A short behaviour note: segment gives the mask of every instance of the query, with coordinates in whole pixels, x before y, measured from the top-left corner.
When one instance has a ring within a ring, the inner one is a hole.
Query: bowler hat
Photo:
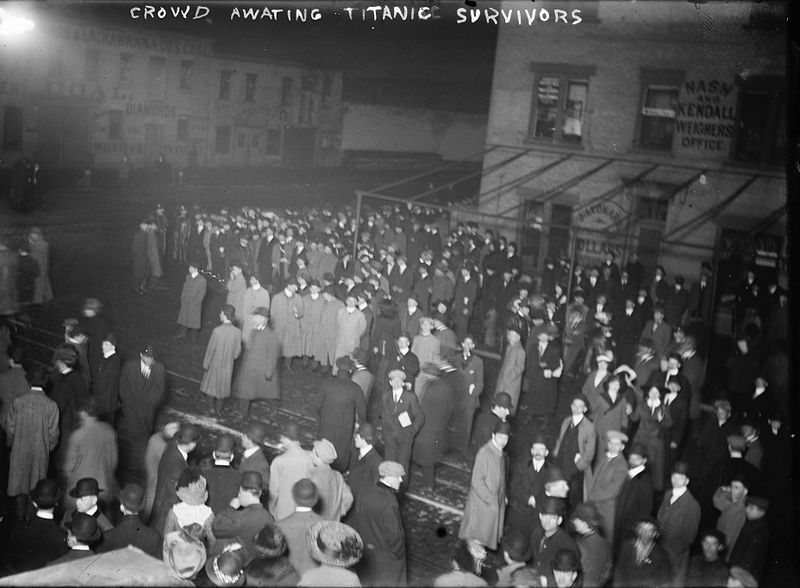
[[[545,471],[545,479],[544,481],[545,485],[560,481],[565,481],[566,483],[566,478],[561,469],[557,467],[548,467]]]
[[[120,503],[128,510],[137,513],[141,511],[144,506],[145,498],[143,489],[139,484],[129,483],[121,491],[119,497]]]
[[[186,444],[197,441],[199,439],[200,435],[199,429],[194,425],[190,423],[182,423],[175,437],[178,444]]]
[[[575,552],[570,549],[560,549],[555,555],[554,559],[551,562],[551,568],[555,571],[565,571],[576,572],[580,570],[580,562]]]
[[[547,446],[547,440],[546,436],[542,433],[535,433],[533,436],[532,440],[531,445],[538,444],[544,445]]]
[[[607,430],[606,435],[608,441],[615,440],[619,440],[623,442],[623,443],[627,443],[629,439],[627,435],[619,431],[613,430]]]
[[[346,568],[355,565],[361,558],[363,554],[363,542],[360,536],[352,527],[340,522],[327,520],[318,522],[311,526],[306,533],[306,543],[312,558],[324,565]]]
[[[563,516],[565,509],[565,504],[563,499],[554,497],[546,497],[540,508],[540,513],[545,514]]]
[[[51,479],[43,479],[38,481],[35,487],[30,493],[30,498],[39,508],[46,509],[54,506],[58,501],[60,497],[60,491],[57,482]]]
[[[629,454],[635,454],[640,456],[644,458],[648,458],[648,454],[647,447],[642,443],[635,443],[630,447]]]
[[[500,434],[509,435],[511,431],[511,426],[509,422],[503,421],[499,421],[494,424],[493,431],[494,434]]]
[[[676,461],[671,472],[683,475],[689,478],[689,464],[684,461]]]
[[[591,526],[591,527],[596,528],[601,524],[602,519],[597,508],[593,503],[587,502],[583,502],[576,505],[572,513],[572,519],[579,519]]]
[[[98,496],[103,490],[100,489],[97,480],[93,478],[83,478],[78,480],[74,488],[70,490],[69,495],[74,498],[79,498],[87,496]]]
[[[263,480],[262,476],[259,472],[251,471],[247,471],[243,473],[240,484],[241,488],[253,490],[261,490],[263,486]]]
[[[253,537],[253,549],[258,557],[266,559],[274,559],[285,553],[287,549],[286,537],[278,526],[274,523],[268,523]]]
[[[501,542],[502,547],[510,559],[516,562],[527,562],[532,556],[532,551],[528,540],[523,534],[513,531],[502,537]]]
[[[97,520],[93,516],[83,513],[75,512],[72,516],[71,520],[67,525],[71,533],[80,541],[86,543],[90,543],[98,540],[103,535],[97,524]]]
[[[306,507],[312,507],[318,502],[318,490],[315,484],[308,478],[304,478],[295,483],[292,488],[292,495],[297,506]]]
[[[582,393],[577,393],[571,398],[571,402],[574,402],[576,400],[580,400],[588,410],[589,406],[590,408],[590,404],[587,397]]]
[[[500,392],[495,395],[493,401],[493,405],[510,410],[512,409],[512,400],[509,394],[504,392]]]

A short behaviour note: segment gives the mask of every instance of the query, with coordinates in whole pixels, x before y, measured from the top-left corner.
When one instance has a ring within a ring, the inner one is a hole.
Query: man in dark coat
[[[560,345],[553,340],[557,334],[556,329],[551,326],[541,326],[533,331],[526,352],[526,374],[528,381],[525,397],[521,404],[520,409],[526,406],[527,415],[542,416],[552,416],[556,409],[558,390],[558,384],[563,370],[562,353]]]
[[[422,484],[433,489],[435,478],[435,464],[447,453],[449,446],[449,433],[448,428],[452,420],[457,401],[460,384],[458,373],[448,360],[443,360],[437,364],[426,364],[422,369],[434,377],[425,384],[426,388],[423,398],[420,404],[425,417],[423,424],[413,441],[412,456],[414,462],[422,467]]]
[[[179,334],[174,338],[181,339],[186,337],[187,331],[191,331],[194,341],[198,339],[199,332],[202,326],[202,303],[207,291],[207,281],[199,272],[199,263],[194,261],[188,264],[188,272],[181,293],[181,303],[177,321],[180,329]]]
[[[117,426],[120,460],[118,475],[121,485],[130,482],[145,483],[144,458],[146,443],[154,429],[156,414],[166,394],[164,366],[155,361],[153,347],[148,345],[141,350],[139,358],[127,361],[123,366],[120,378],[119,395],[121,413]]]
[[[701,513],[700,505],[688,489],[689,480],[688,471],[688,465],[684,462],[675,462],[671,476],[672,489],[666,492],[662,503],[658,511],[657,519],[663,531],[663,545],[669,559],[672,572],[673,585],[684,586],[688,571],[689,555],[689,550],[695,539],[698,531]]]
[[[131,247],[131,251],[133,264],[134,289],[138,294],[143,294],[150,275],[150,266],[148,256],[147,236],[148,224],[145,220],[139,223],[139,230],[135,233]]]
[[[410,383],[412,387],[415,379],[419,373],[420,367],[419,359],[416,354],[412,352],[410,347],[414,336],[404,331],[399,336],[396,342],[396,346],[391,352],[387,352],[388,362],[385,373],[387,377],[383,380],[378,380],[379,389],[383,393],[389,392],[391,388],[388,382],[388,373],[394,370],[402,370],[406,375],[406,381]],[[379,372],[379,376],[384,372]],[[418,332],[418,325],[416,329]]]
[[[379,467],[379,481],[362,495],[354,506],[353,527],[360,535],[364,544],[364,554],[357,568],[357,572],[364,586],[402,586],[406,584],[406,557],[405,536],[398,503],[395,495],[401,484],[406,472],[400,463],[385,460]]]
[[[635,312],[635,299],[629,298],[624,301],[624,311],[613,319],[614,325],[613,331],[617,346],[618,363],[633,366],[635,360],[636,348],[643,326],[640,315]]]
[[[89,392],[86,381],[76,368],[78,364],[78,354],[74,347],[68,344],[61,344],[54,353],[54,360],[56,371],[51,377],[48,390],[48,396],[58,405],[60,417],[60,427],[59,444],[54,456],[56,469],[61,470],[66,454],[66,448],[69,437],[78,425],[77,407],[88,398]]]
[[[455,364],[461,379],[458,398],[453,419],[452,448],[457,451],[465,458],[470,459],[469,450],[469,442],[475,413],[480,405],[480,397],[484,388],[484,367],[483,360],[472,352],[476,344],[475,338],[471,335],[467,335],[462,339],[461,352],[455,359]]]
[[[384,395],[383,401],[382,422],[385,444],[385,459],[400,463],[404,471],[408,471],[414,438],[424,423],[425,416],[417,396],[404,388],[406,374],[400,370],[391,370],[388,375],[391,388],[389,392]]]
[[[270,478],[270,464],[264,451],[262,446],[265,440],[267,431],[266,427],[263,423],[256,421],[252,421],[248,426],[242,438],[243,453],[238,466],[238,470],[240,474],[249,471],[254,471],[261,474],[263,483],[262,494],[262,503],[266,504]]]
[[[512,400],[509,394],[505,392],[500,392],[495,395],[489,410],[481,411],[475,420],[470,445],[471,458],[490,440],[495,427],[500,422],[506,422],[512,408]]]
[[[87,353],[92,382],[96,380],[97,375],[103,355],[102,343],[104,339],[111,331],[111,327],[109,323],[102,314],[102,305],[100,301],[94,298],[89,298],[85,300],[82,311],[82,315],[78,320],[78,324],[84,331],[88,337],[88,342]]]
[[[652,515],[654,494],[652,479],[647,464],[647,449],[642,443],[633,443],[628,458],[628,474],[617,496],[614,521],[613,553],[618,554],[622,543],[634,536],[636,522]]]
[[[614,586],[621,588],[659,588],[670,585],[672,575],[668,556],[658,541],[659,535],[659,527],[657,521],[649,517],[639,519],[636,525],[635,537],[623,543],[614,572]]]
[[[35,515],[29,519],[23,518],[12,527],[10,534],[13,540],[9,541],[7,555],[15,573],[20,573],[44,567],[47,563],[64,555],[69,549],[66,543],[66,534],[54,520],[54,510],[59,499],[59,489],[56,480],[44,479],[38,482],[30,495],[31,500],[36,511]]]
[[[214,535],[218,540],[215,550],[221,551],[227,545],[233,542],[240,542],[243,548],[246,562],[252,560],[256,555],[253,545],[254,538],[265,525],[274,522],[272,515],[261,504],[261,497],[263,481],[257,472],[246,472],[242,477],[237,496],[230,500],[229,505],[215,517],[212,528]]]
[[[131,545],[158,559],[162,558],[162,537],[159,532],[145,525],[139,517],[145,503],[144,491],[142,487],[136,484],[129,484],[124,487],[119,496],[122,518],[116,526],[104,534],[103,540],[99,552],[109,552]]]
[[[738,538],[729,555],[728,561],[731,566],[738,566],[746,569],[760,582],[762,581],[769,551],[770,533],[765,517],[769,504],[768,500],[759,496],[747,497],[746,520],[739,534]]]
[[[216,516],[229,505],[231,500],[237,496],[241,480],[242,474],[231,466],[235,444],[233,436],[229,434],[222,434],[217,438],[216,447],[212,454],[215,464],[210,468],[202,473],[207,482],[208,499],[207,503]]]
[[[665,314],[665,321],[674,328],[682,325],[684,314],[687,310],[689,302],[689,295],[684,288],[685,279],[681,276],[676,276],[674,286],[664,304]]]
[[[545,484],[547,472],[551,466],[546,460],[549,452],[544,435],[536,434],[533,438],[530,451],[530,458],[526,458],[517,462],[512,470],[509,491],[509,500],[506,518],[510,531],[518,531],[528,538],[539,525],[539,507],[545,499]]]
[[[113,426],[116,420],[116,415],[119,405],[119,386],[121,371],[121,358],[116,352],[116,338],[113,333],[109,333],[104,336],[102,343],[102,354],[93,383],[93,391],[99,418]]]
[[[360,494],[373,486],[379,480],[378,468],[383,459],[379,452],[374,448],[375,430],[371,423],[362,423],[354,436],[355,452],[351,452],[350,473],[348,482],[354,497],[354,502],[358,500]],[[350,515],[355,511],[351,510]]]
[[[547,577],[547,586],[556,585],[551,564],[557,552],[563,549],[572,550],[579,558],[580,552],[576,542],[561,526],[565,509],[564,501],[558,498],[548,497],[543,502],[539,509],[540,526],[531,533],[530,544],[533,554],[531,563],[538,571],[540,575]]]
[[[364,395],[360,387],[350,379],[354,365],[352,360],[345,356],[336,359],[337,375],[324,379],[318,396],[316,400],[316,406],[319,416],[319,425],[317,437],[321,439],[329,439],[336,449],[337,457],[331,467],[340,472],[345,472],[350,462],[350,453],[356,420],[360,423],[366,422],[366,404]]]
[[[67,545],[71,548],[66,554],[48,563],[48,566],[53,566],[71,562],[93,556],[95,547],[102,538],[102,532],[95,518],[89,515],[77,512],[69,524],[67,532]]]
[[[150,526],[162,534],[167,516],[172,507],[180,501],[176,493],[176,484],[181,474],[188,465],[187,459],[189,453],[195,449],[199,435],[199,431],[194,425],[183,423],[174,438],[167,446],[159,462],[156,491],[154,502],[154,507]]]

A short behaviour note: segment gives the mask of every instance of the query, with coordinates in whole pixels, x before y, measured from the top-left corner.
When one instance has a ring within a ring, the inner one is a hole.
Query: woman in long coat
[[[638,421],[639,426],[633,443],[641,443],[647,447],[648,455],[648,466],[652,474],[653,487],[654,491],[659,492],[664,491],[666,455],[665,445],[668,432],[672,425],[672,421],[669,409],[664,406],[661,391],[658,387],[653,386],[648,391],[645,400],[634,413],[630,415],[631,420]]]
[[[268,325],[267,310],[263,308],[258,308],[253,315],[254,327],[250,334],[250,342],[243,355],[240,370],[234,386],[234,396],[240,399],[240,407],[246,417],[249,413],[250,401],[258,399],[280,399],[281,395],[280,382],[280,376],[278,367],[279,353],[279,341],[277,333]]]
[[[503,450],[494,442],[503,431],[506,439],[511,426],[504,423],[497,425],[491,439],[478,451],[473,468],[469,492],[458,536],[461,539],[476,539],[489,549],[495,550],[503,532],[505,515],[506,485],[506,457]]]
[[[286,358],[288,362],[292,357],[300,356],[302,352],[301,343],[301,330],[300,321],[304,313],[304,304],[301,296],[297,294],[297,283],[290,281],[283,290],[274,296],[270,312],[270,319],[280,343],[280,356]]]
[[[49,303],[54,297],[52,288],[49,277],[49,244],[42,236],[40,229],[34,228],[30,231],[28,239],[31,249],[30,255],[39,263],[39,273],[35,283],[33,303],[43,305]]]
[[[203,362],[203,367],[205,371],[200,387],[201,391],[215,400],[211,410],[212,415],[222,409],[223,400],[231,396],[231,385],[234,363],[241,352],[242,345],[240,331],[233,323],[235,312],[233,306],[225,305],[220,313],[221,324],[214,329],[208,344]]]
[[[266,308],[270,308],[270,295],[267,289],[262,286],[258,277],[254,275],[249,278],[250,286],[245,292],[243,303],[243,313],[241,316],[242,341],[245,348],[249,343],[249,335],[252,328],[252,322],[251,318],[255,309],[261,307]]]

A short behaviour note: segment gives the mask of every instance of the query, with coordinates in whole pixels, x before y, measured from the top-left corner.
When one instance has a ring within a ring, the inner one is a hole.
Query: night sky
[[[455,24],[455,9],[465,6],[462,1],[439,2],[442,18],[437,20],[365,22],[355,13],[352,23],[344,12],[343,7],[382,6],[420,6],[428,0],[388,0],[384,2],[335,1],[251,2],[202,2],[211,9],[210,18],[199,20],[168,19],[162,20],[131,20],[129,9],[133,6],[145,6],[145,2],[66,2],[55,0],[27,6],[51,18],[62,17],[100,24],[140,27],[144,29],[174,31],[216,39],[217,51],[271,59],[296,61],[312,66],[337,68],[352,76],[428,79],[443,82],[491,82],[497,27],[478,24],[465,27]],[[319,8],[324,11],[323,18],[316,22],[297,23],[285,20],[230,21],[233,6],[241,8]],[[188,5],[180,2],[150,2],[153,6]]]

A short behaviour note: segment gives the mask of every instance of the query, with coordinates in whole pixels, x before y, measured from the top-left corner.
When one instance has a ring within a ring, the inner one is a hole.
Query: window
[[[257,74],[246,74],[245,97],[246,102],[254,102],[257,82]]]
[[[281,94],[281,106],[285,107],[287,106],[291,106],[292,102],[292,98],[293,80],[291,77],[282,77]]]
[[[245,146],[246,141],[246,137],[244,133],[240,133],[238,134],[237,135],[237,147],[242,150]]]
[[[93,49],[87,49],[86,51],[85,74],[86,81],[96,81],[98,78],[99,52]]]
[[[281,131],[278,129],[267,129],[266,146],[265,151],[267,155],[280,155],[281,149]]]
[[[13,150],[22,150],[23,112],[21,108],[12,106],[8,106],[4,107],[3,126],[4,135],[3,138],[3,145],[4,149]]]
[[[189,141],[189,121],[188,117],[179,117],[177,120],[177,130],[176,139],[179,141]]]
[[[660,198],[656,198],[640,197],[638,201],[638,212],[637,216],[639,220],[661,223],[666,223],[668,207],[668,201]]]
[[[227,154],[230,152],[231,144],[231,126],[221,126],[216,128],[215,152],[218,154]]]
[[[323,103],[326,104],[330,101],[332,93],[333,77],[329,74],[325,74],[323,78],[322,89],[322,95]]]
[[[164,76],[165,62],[165,58],[161,57],[150,57],[148,64],[148,92],[151,97],[163,97],[165,88],[165,80]]]
[[[120,57],[119,81],[120,85],[130,85],[132,82],[132,76],[133,62],[134,58],[133,54],[123,53]]]
[[[220,81],[219,98],[222,100],[230,100],[230,93],[232,76],[233,72],[229,70],[222,70],[220,74]]]
[[[535,73],[531,117],[529,128],[529,140],[577,144],[582,143],[588,94],[589,78],[597,69],[593,66],[572,66],[564,64],[543,64],[532,65]]]
[[[191,90],[192,86],[193,71],[194,65],[193,61],[189,60],[181,60],[180,79],[180,90]]]
[[[123,112],[120,110],[113,110],[109,112],[109,120],[108,135],[109,139],[123,139]]]
[[[679,93],[679,87],[656,85],[647,85],[644,90],[644,96],[642,104],[638,144],[640,148],[651,149],[670,150],[672,146],[676,115],[676,109]]]
[[[735,159],[754,163],[779,165],[785,162],[785,92],[783,80],[774,78],[750,78],[743,86],[739,94],[737,123],[734,154]]]

